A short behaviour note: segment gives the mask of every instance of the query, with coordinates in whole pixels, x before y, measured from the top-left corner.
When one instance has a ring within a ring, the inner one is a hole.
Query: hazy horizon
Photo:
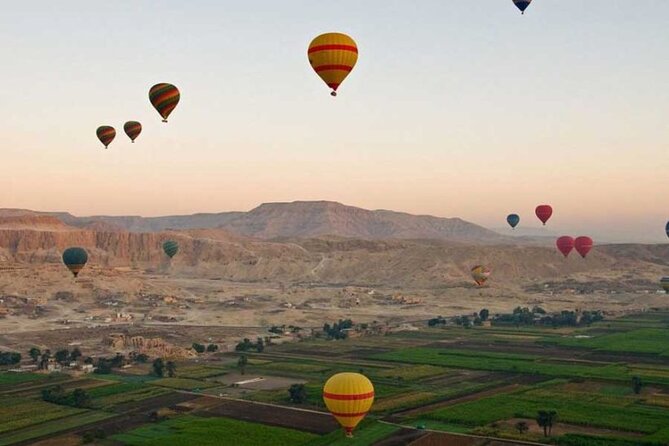
[[[461,218],[489,228],[503,228],[507,213],[521,213],[521,226],[540,227],[533,213],[535,205],[548,202],[556,209],[548,230],[609,241],[667,242],[664,226],[669,216],[669,125],[669,63],[667,59],[669,2],[648,0],[641,5],[615,0],[535,1],[522,17],[509,0],[485,0],[447,4],[435,0],[413,5],[398,1],[342,1],[337,9],[312,2],[176,2],[121,1],[103,5],[84,1],[12,3],[0,18],[0,51],[5,61],[0,116],[2,161],[0,165],[0,207],[70,212],[76,215],[168,215],[247,210],[267,201],[330,200],[357,207]],[[328,30],[349,33],[361,48],[358,64],[334,100],[308,65],[305,49],[313,37]],[[181,89],[182,101],[165,125],[146,99],[150,85],[170,81]],[[118,134],[107,151],[94,136],[98,125],[114,125]],[[122,132],[126,120],[140,120],[145,129],[133,146]]]

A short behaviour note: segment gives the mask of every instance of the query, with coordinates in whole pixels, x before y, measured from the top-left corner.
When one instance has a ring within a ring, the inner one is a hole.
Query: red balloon
[[[558,249],[566,258],[573,249],[575,245],[575,241],[572,237],[568,236],[562,236],[557,239],[556,244]]]
[[[580,255],[585,258],[592,248],[594,243],[590,237],[585,236],[581,236],[576,238],[574,244],[575,244],[575,248]]]
[[[536,215],[539,219],[545,225],[552,215],[553,211],[551,206],[549,205],[540,205],[536,207],[535,212]]]

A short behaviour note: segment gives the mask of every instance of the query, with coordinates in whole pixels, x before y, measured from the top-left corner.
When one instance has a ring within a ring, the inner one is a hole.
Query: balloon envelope
[[[552,215],[553,211],[552,207],[549,205],[547,205],[543,204],[545,205],[540,205],[536,207],[535,212],[536,215],[543,224],[545,225]]]
[[[533,0],[513,0],[513,2],[517,8],[522,12],[520,13],[524,13],[525,9],[529,6],[532,1]]]
[[[668,221],[665,227],[665,230],[668,237],[669,237],[669,221]]]
[[[179,248],[178,243],[172,240],[168,240],[163,243],[163,249],[166,255],[168,255],[171,259],[177,253]]]
[[[669,294],[669,277],[662,277],[661,281],[660,279],[660,284],[667,294]]]
[[[114,128],[110,126],[101,126],[96,129],[96,134],[98,138],[106,148],[112,142],[116,135],[116,132]]]
[[[163,122],[167,122],[167,119],[179,102],[180,98],[180,93],[176,86],[168,83],[159,83],[150,88],[149,95],[150,101],[163,119]]]
[[[483,286],[486,282],[490,276],[491,272],[488,268],[482,265],[475,265],[471,270],[471,275],[474,280],[478,286]]]
[[[88,258],[87,252],[83,248],[77,247],[68,248],[63,252],[62,257],[63,262],[76,278],[87,262]]]
[[[515,214],[509,214],[507,217],[507,222],[511,227],[515,229],[515,228],[518,224],[520,220],[520,219],[519,215]]]
[[[345,372],[336,374],[329,378],[325,384],[323,390],[323,399],[327,408],[337,420],[344,429],[348,437],[352,435],[352,431],[366,415],[371,408],[374,400],[374,387],[370,380],[362,374],[356,373]]]
[[[559,250],[566,258],[574,248],[575,241],[572,237],[568,236],[561,236],[556,240],[556,245]]]
[[[308,59],[312,67],[317,74],[332,90],[331,95],[336,96],[336,90],[353,69],[358,59],[358,49],[356,43],[350,36],[340,33],[327,33],[318,36],[312,40],[308,48]]]
[[[124,131],[134,144],[135,139],[138,137],[142,130],[142,124],[136,121],[129,121],[124,124]]]
[[[592,248],[594,244],[592,238],[585,236],[580,236],[575,239],[574,243],[576,251],[584,258],[585,258]]]

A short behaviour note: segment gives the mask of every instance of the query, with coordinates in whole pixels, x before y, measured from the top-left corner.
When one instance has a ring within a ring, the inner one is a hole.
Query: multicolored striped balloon
[[[107,149],[109,144],[113,141],[116,135],[116,132],[114,128],[110,126],[101,126],[97,128],[96,133],[98,138]]]
[[[374,387],[370,380],[362,374],[346,372],[336,374],[329,378],[325,384],[323,390],[323,397],[325,404],[328,409],[344,429],[347,436],[351,437],[353,429],[357,426],[371,409],[374,399]]]
[[[180,99],[180,92],[174,85],[166,83],[159,83],[150,88],[149,97],[151,103],[161,116],[163,118],[163,122],[167,122],[168,117],[178,104]]]
[[[524,12],[533,0],[513,0],[513,2],[517,8],[521,11],[521,14],[524,14]]]
[[[340,85],[353,69],[358,59],[358,49],[354,40],[346,34],[338,33],[327,33],[317,36],[310,44],[308,50],[308,58],[311,65],[317,74],[332,90],[331,95],[336,96],[336,91]]]
[[[133,144],[135,140],[138,137],[142,130],[142,124],[136,121],[129,121],[124,124],[124,131],[131,140]]]

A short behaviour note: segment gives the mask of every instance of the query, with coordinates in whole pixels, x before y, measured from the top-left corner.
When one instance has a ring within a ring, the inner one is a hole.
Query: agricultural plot
[[[414,408],[418,408],[438,402],[445,402],[468,395],[498,386],[499,382],[476,382],[460,381],[446,387],[433,389],[432,392],[416,390],[403,393],[387,397],[382,397],[376,400],[372,410],[373,413],[388,412],[398,412]]]
[[[633,398],[588,394],[575,391],[569,392],[569,387],[564,385],[525,388],[511,394],[499,395],[440,409],[424,416],[438,421],[470,427],[484,426],[494,422],[512,418],[533,418],[539,410],[557,410],[561,422],[589,427],[608,429],[613,431],[639,433],[649,436],[656,435],[669,424],[669,411],[645,406],[637,403]],[[669,438],[662,438],[661,441],[669,441]]]
[[[178,368],[178,373],[179,377],[187,378],[192,379],[202,379],[221,375],[227,372],[223,367],[216,367],[200,365],[180,365]]]
[[[41,374],[31,373],[20,373],[9,372],[5,373],[0,373],[0,390],[9,389],[13,386],[24,383],[29,382],[35,382],[47,380],[49,378],[46,376]]]
[[[31,426],[27,428],[15,430],[6,433],[0,436],[0,446],[8,445],[16,443],[43,437],[60,432],[98,422],[115,416],[116,415],[100,411],[86,411],[54,420],[41,423],[37,426]]]
[[[342,430],[337,430],[331,433],[308,442],[303,446],[371,446],[380,441],[389,437],[401,429],[400,427],[387,424],[380,423],[376,421],[366,420],[361,423],[356,430],[353,439],[346,438]]]
[[[256,370],[262,370],[278,372],[287,372],[301,374],[317,374],[326,372],[332,368],[325,364],[297,362],[276,361],[258,368]]]
[[[260,424],[226,418],[203,418],[192,416],[183,416],[153,425],[144,426],[127,433],[116,435],[112,439],[131,446],[162,446],[167,444],[175,446],[185,446],[198,445],[202,446],[228,444],[238,446],[251,446],[262,445],[266,446],[303,445],[314,439],[316,435],[287,428],[268,426]]]
[[[399,379],[405,381],[415,381],[424,379],[453,373],[451,370],[445,368],[428,365],[416,365],[412,366],[405,366],[389,369],[383,369],[374,371],[372,375],[380,378],[393,379]]]
[[[37,425],[47,421],[65,417],[83,412],[85,410],[47,403],[42,401],[22,398],[13,398],[4,402],[0,407],[0,434],[32,425]]]
[[[181,390],[194,391],[198,389],[202,389],[215,386],[215,383],[207,382],[193,379],[183,378],[163,378],[151,382],[151,386],[152,385],[174,389]]]
[[[584,338],[568,337],[556,339],[552,341],[564,346],[585,348],[613,352],[621,352],[641,354],[653,354],[665,356],[669,356],[669,331],[665,328],[642,328],[628,331]]]
[[[164,394],[170,391],[159,387],[149,386],[139,383],[119,383],[113,385],[92,389],[89,393],[93,400],[92,403],[93,407],[104,409],[112,409],[115,405],[128,402],[139,401]]]
[[[455,352],[451,350],[434,348],[415,348],[401,350],[375,355],[374,359],[404,363],[428,364],[447,367],[515,373],[542,375],[552,377],[609,379],[607,380],[629,381],[634,375],[628,366],[619,364],[610,364],[602,366],[597,366],[574,363],[559,363],[542,361],[540,357],[522,359],[511,354],[509,359],[498,353],[478,352],[464,350]],[[650,370],[634,370],[648,382],[669,385],[669,377],[658,376]]]

